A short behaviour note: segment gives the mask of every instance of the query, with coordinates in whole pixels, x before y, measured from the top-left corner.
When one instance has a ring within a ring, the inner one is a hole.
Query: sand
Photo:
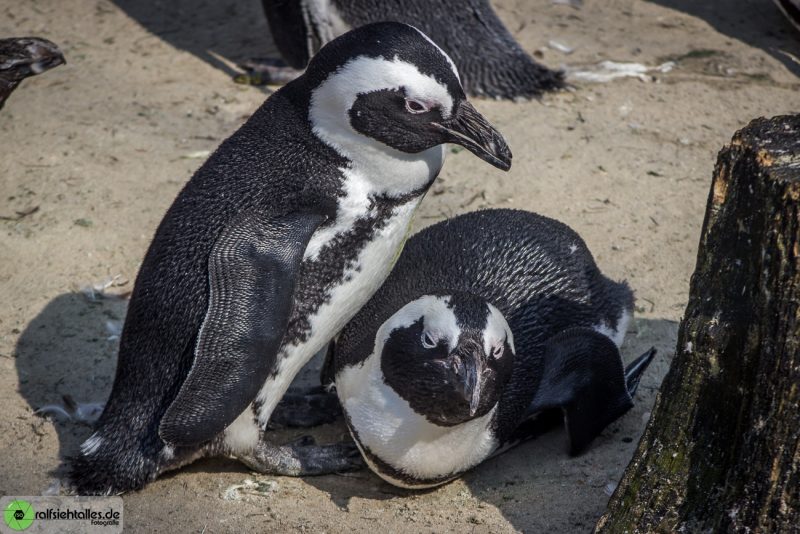
[[[533,210],[567,222],[583,236],[604,272],[617,279],[627,279],[638,295],[637,314],[622,350],[626,362],[653,345],[660,353],[642,381],[635,408],[603,433],[586,454],[571,459],[563,430],[555,432],[483,464],[455,482],[430,492],[406,492],[385,484],[369,472],[301,479],[255,475],[233,460],[202,460],[125,497],[125,525],[132,532],[227,532],[231,531],[420,532],[586,532],[593,526],[638,442],[660,383],[669,366],[693,266],[716,151],[753,117],[800,111],[800,66],[782,52],[800,56],[800,38],[769,1],[759,0],[681,1],[589,0],[579,9],[542,0],[495,0],[497,11],[524,47],[550,66],[585,70],[606,59],[655,66],[674,61],[671,71],[601,83],[576,83],[573,90],[522,103],[476,100],[475,105],[503,132],[514,152],[514,168],[505,175],[462,151],[450,155],[439,180],[419,211],[417,229],[458,213],[492,206]],[[117,330],[126,310],[124,298],[92,299],[79,290],[112,279],[111,295],[128,292],[152,233],[178,190],[222,139],[231,134],[264,99],[270,90],[231,83],[232,64],[245,58],[275,54],[258,1],[0,0],[0,36],[38,34],[61,44],[69,64],[23,83],[0,113],[0,217],[34,211],[15,220],[0,219],[0,494],[40,494],[59,476],[61,460],[92,432],[88,426],[36,416],[33,411],[68,394],[81,402],[102,402],[111,388],[115,364]],[[224,500],[224,490],[248,479],[262,483],[259,491]],[[344,427],[335,424],[313,433],[324,440],[344,437]],[[555,49],[550,40],[575,49],[570,55]]]

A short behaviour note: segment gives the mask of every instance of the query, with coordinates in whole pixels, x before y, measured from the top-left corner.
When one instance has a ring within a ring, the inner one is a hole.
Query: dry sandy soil
[[[482,465],[459,480],[430,492],[410,493],[388,486],[369,472],[301,479],[255,476],[233,460],[207,460],[160,479],[142,491],[125,496],[125,524],[130,531],[296,531],[357,532],[376,531],[573,532],[590,531],[633,452],[674,351],[678,322],[685,307],[711,173],[718,149],[752,118],[800,111],[800,66],[782,52],[800,56],[800,39],[769,1],[589,0],[579,9],[545,0],[495,0],[496,9],[524,47],[552,67],[585,68],[606,59],[656,65],[673,60],[676,68],[647,82],[632,78],[600,84],[576,83],[574,90],[523,103],[477,101],[476,105],[501,129],[515,153],[514,167],[507,175],[479,162],[466,151],[452,154],[417,220],[417,228],[461,212],[497,205],[532,210],[567,221],[585,238],[602,269],[616,279],[627,279],[638,294],[637,316],[622,350],[627,361],[654,344],[660,354],[643,380],[636,408],[606,431],[582,457],[568,457],[564,432],[555,432]],[[232,65],[238,60],[275,53],[257,0],[0,0],[0,36],[38,34],[61,44],[69,64],[23,83],[0,114],[0,215],[20,218],[0,221],[0,494],[39,494],[56,480],[61,462],[90,432],[89,427],[36,416],[33,411],[68,394],[83,402],[102,402],[111,388],[117,341],[109,339],[125,312],[124,298],[89,299],[79,289],[115,277],[110,294],[129,291],[149,239],[171,200],[207,154],[238,127],[270,91],[231,83]],[[272,490],[225,501],[223,491],[249,478]],[[345,430],[335,424],[316,433],[324,439],[339,439]],[[570,55],[547,46],[551,39],[576,48]]]

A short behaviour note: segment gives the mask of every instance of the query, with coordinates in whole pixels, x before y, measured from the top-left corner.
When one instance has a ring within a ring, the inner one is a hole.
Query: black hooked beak
[[[481,399],[481,381],[482,369],[481,364],[478,358],[468,354],[459,357],[458,369],[457,373],[460,379],[458,386],[459,392],[469,404],[469,414],[472,418],[478,411]]]
[[[502,135],[467,101],[462,101],[458,107],[457,111],[453,117],[441,123],[434,123],[434,126],[447,134],[447,142],[461,145],[483,160],[504,171],[508,171],[511,166],[512,154]]]

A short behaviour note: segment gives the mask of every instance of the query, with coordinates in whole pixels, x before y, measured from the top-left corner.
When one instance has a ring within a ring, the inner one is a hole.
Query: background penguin
[[[39,74],[65,63],[64,57],[57,45],[46,39],[33,37],[0,39],[0,109],[2,109],[7,98],[25,78]]]
[[[536,214],[511,210],[486,210],[467,214],[429,227],[411,238],[385,284],[350,322],[336,341],[333,357],[336,390],[352,434],[369,466],[385,480],[403,487],[422,488],[444,483],[489,457],[560,422],[566,421],[573,454],[582,451],[608,424],[629,410],[640,376],[656,352],[652,349],[624,370],[619,350],[633,311],[634,296],[626,283],[615,283],[602,275],[581,238],[564,224]]]
[[[187,183],[161,222],[139,271],[121,338],[114,388],[93,435],[84,442],[72,463],[71,482],[79,494],[116,493],[141,487],[160,473],[206,455],[223,454],[236,456],[254,469],[281,474],[317,474],[353,466],[352,444],[314,447],[303,441],[282,447],[260,438],[273,410],[299,369],[334,336],[382,283],[405,238],[414,211],[442,167],[446,142],[457,142],[499,168],[509,169],[512,156],[500,134],[466,101],[453,62],[417,29],[397,22],[364,26],[329,43],[312,59],[305,74],[272,95],[237,132],[227,139]]]
[[[800,0],[774,0],[775,3],[786,17],[794,26],[794,27],[800,31]]]
[[[407,23],[419,28],[441,46],[454,59],[462,78],[462,84],[468,94],[498,98],[532,97],[546,91],[564,87],[563,73],[550,70],[536,63],[519,45],[497,16],[487,0],[318,0],[262,0],[273,38],[281,54],[292,69],[281,68],[268,60],[249,61],[241,65],[246,69],[263,74],[272,83],[282,83],[306,66],[309,58],[323,45],[349,29],[373,22],[389,20]]]

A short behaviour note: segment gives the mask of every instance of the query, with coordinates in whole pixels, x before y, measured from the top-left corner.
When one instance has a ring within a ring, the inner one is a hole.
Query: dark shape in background
[[[216,2],[211,0],[112,0],[121,10],[147,30],[178,49],[187,51],[231,76],[239,73],[229,65],[254,56],[278,56],[278,52],[272,41],[261,5],[257,0],[227,0]]]
[[[57,45],[47,39],[32,37],[19,37],[13,38],[0,39],[0,109],[2,109],[7,98],[25,78],[39,74],[65,63],[64,57]]]
[[[281,56],[272,39],[265,14],[258,0],[220,2],[181,0],[170,2],[159,0],[112,0],[119,8],[149,31],[179,49],[188,51],[231,76],[239,73],[229,65],[242,63],[251,58],[262,57],[277,58]],[[460,35],[464,39],[459,44],[451,38],[434,35],[434,40],[455,57],[469,93],[494,97],[533,96],[543,91],[562,86],[561,75],[539,65],[515,43],[511,34],[500,35],[490,28],[492,15],[477,15],[473,7],[465,4],[465,9],[447,23],[463,27],[462,33],[452,32],[452,36]],[[380,0],[388,6],[387,13],[392,6],[404,16],[368,17],[354,19],[355,24],[378,21],[384,18],[396,18],[403,22],[415,22],[423,31],[436,32],[416,14],[429,0],[418,0],[416,5],[407,5],[396,0]],[[357,8],[371,12],[378,0],[360,0]],[[438,22],[448,15],[446,10],[431,18]],[[283,37],[294,35],[296,24],[291,24],[292,29]],[[306,42],[303,34],[291,42]],[[468,4],[481,4],[483,0],[469,0]],[[277,24],[288,25],[295,18],[288,21],[282,20]],[[509,53],[499,54],[502,45]]]
[[[176,48],[187,51],[231,76],[239,73],[230,66],[255,57],[281,57],[273,41],[261,3],[257,0],[227,0],[216,2],[209,0],[111,0],[122,10],[146,29]],[[780,50],[800,58],[800,39],[797,32],[774,4],[766,0],[720,0],[713,2],[701,2],[694,0],[647,0],[660,5],[682,12],[706,21],[717,31],[765,51],[777,59],[796,75],[800,77],[800,65]],[[483,51],[475,49],[474,54],[478,57]]]
[[[544,92],[564,87],[563,73],[551,70],[537,63],[517,42],[494,11],[488,0],[331,0],[329,9],[322,13],[310,8],[305,16],[303,0],[262,0],[274,38],[285,60],[294,68],[303,68],[308,60],[308,41],[315,51],[332,39],[340,17],[347,26],[354,27],[389,20],[413,25],[426,34],[448,53],[458,68],[465,91],[470,95],[509,99],[535,97]],[[305,18],[311,22],[306,27]]]
[[[793,74],[800,77],[800,63],[780,51],[788,52],[796,58],[800,58],[800,34],[792,26],[773,2],[765,0],[716,0],[712,2],[693,0],[647,0],[674,10],[682,12],[705,21],[718,32],[763,50],[779,61]]]

